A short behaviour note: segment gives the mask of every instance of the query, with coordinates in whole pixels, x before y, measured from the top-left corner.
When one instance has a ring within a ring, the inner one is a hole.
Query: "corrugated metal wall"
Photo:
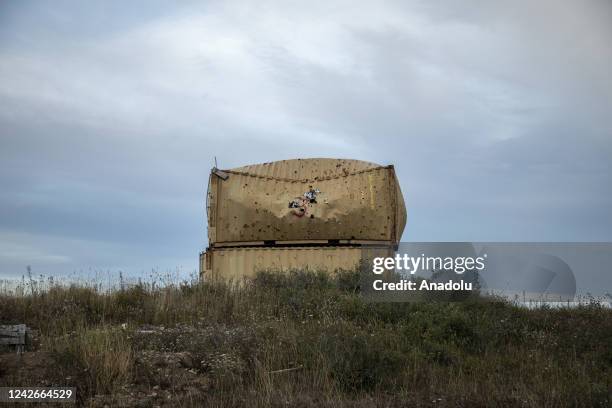
[[[213,249],[201,254],[200,263],[205,279],[213,279],[218,278],[239,280],[245,277],[254,277],[258,271],[266,270],[285,271],[293,269],[334,272],[339,269],[351,270],[357,267],[362,259],[370,259],[375,256],[390,256],[394,253],[391,247],[327,247],[253,247],[221,248]]]
[[[382,166],[365,161],[336,159],[296,159],[253,165],[222,171],[214,169],[209,180],[207,203],[209,242],[208,250],[200,255],[200,274],[205,279],[220,278],[240,280],[244,277],[251,277],[261,270],[279,270],[302,269],[334,271],[338,269],[354,269],[363,258],[391,255],[401,237],[406,221],[405,205],[393,166]]]
[[[230,177],[224,180],[213,175],[210,180],[208,203],[209,242],[213,244],[267,241],[322,240],[358,240],[398,242],[405,224],[405,206],[392,167],[384,167],[371,163],[352,160],[318,159],[284,161],[243,167],[226,171]],[[313,190],[316,196],[315,200],[305,200],[304,195]],[[298,202],[299,207],[291,208],[290,203]]]

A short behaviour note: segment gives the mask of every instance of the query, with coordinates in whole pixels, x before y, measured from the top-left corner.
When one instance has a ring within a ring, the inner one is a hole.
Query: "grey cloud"
[[[203,201],[208,170],[216,155],[222,167],[299,157],[347,157],[396,164],[407,203],[409,220],[404,240],[538,241],[612,240],[611,192],[612,122],[608,111],[612,101],[612,52],[607,43],[612,36],[612,5],[600,0],[561,5],[554,1],[497,3],[468,1],[442,7],[429,2],[384,2],[371,5],[264,2],[256,6],[237,2],[186,3],[174,9],[163,3],[149,4],[98,3],[85,7],[78,3],[4,5],[0,27],[0,206],[0,233],[8,243],[0,254],[0,277],[37,260],[37,268],[55,272],[96,267],[148,270],[153,264],[168,269],[180,264],[195,270],[198,251],[206,245]]]

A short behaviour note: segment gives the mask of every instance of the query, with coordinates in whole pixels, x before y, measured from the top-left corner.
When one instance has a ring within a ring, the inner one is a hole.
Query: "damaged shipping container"
[[[209,246],[207,255],[201,254],[200,270],[203,275],[210,273],[235,277],[252,275],[255,269],[290,269],[318,262],[326,269],[347,269],[363,247],[393,248],[399,243],[406,221],[405,205],[393,166],[383,166],[364,161],[336,159],[295,159],[247,166],[226,170],[213,169],[209,179],[206,208],[207,212]],[[331,261],[331,257],[347,259]],[[246,251],[246,247],[259,249]],[[221,269],[233,269],[225,272]]]

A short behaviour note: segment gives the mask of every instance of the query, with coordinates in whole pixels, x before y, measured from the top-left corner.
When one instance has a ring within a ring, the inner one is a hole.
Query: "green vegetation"
[[[358,295],[356,273],[339,273],[331,277],[323,273],[296,272],[286,275],[262,272],[253,280],[240,286],[223,283],[176,284],[160,288],[144,284],[108,293],[88,287],[58,287],[25,296],[0,296],[0,324],[25,323],[38,331],[37,340],[20,364],[36,364],[32,356],[39,356],[49,369],[40,375],[7,363],[15,354],[0,354],[0,385],[76,385],[81,403],[89,405],[168,406],[290,406],[505,406],[546,407],[566,406],[607,407],[611,405],[612,375],[612,310],[594,306],[555,310],[525,310],[500,302],[485,302],[477,299],[453,303],[368,303]]]

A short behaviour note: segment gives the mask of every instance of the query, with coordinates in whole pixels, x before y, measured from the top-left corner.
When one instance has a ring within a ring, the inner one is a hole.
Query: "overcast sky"
[[[216,155],[221,168],[298,157],[337,157],[361,159],[396,166],[407,205],[408,221],[403,239],[410,241],[612,241],[612,4],[609,0],[572,2],[516,0],[504,2],[468,1],[433,7],[430,2],[347,2],[261,1],[180,2],[79,2],[1,2],[0,12],[0,277],[21,276],[28,264],[36,274],[57,274],[92,270],[140,272],[155,269],[196,270],[198,252],[206,246],[204,203],[207,175]]]

